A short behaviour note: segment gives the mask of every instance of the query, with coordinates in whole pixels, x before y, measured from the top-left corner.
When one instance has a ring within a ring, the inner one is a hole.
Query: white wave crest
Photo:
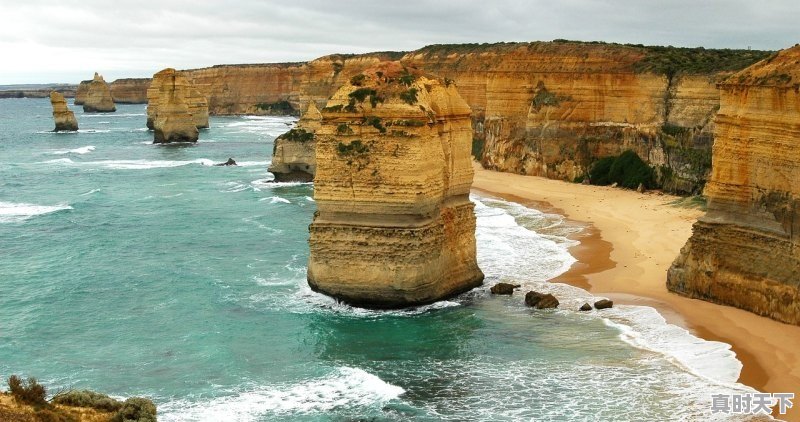
[[[265,201],[269,201],[271,204],[280,203],[292,203],[289,200],[278,196],[271,196],[273,197],[263,198],[259,199],[259,202]]]
[[[0,223],[8,223],[24,221],[34,216],[46,214],[68,209],[73,209],[72,207],[66,204],[60,204],[52,206],[47,206],[23,203],[0,202]]]
[[[69,150],[62,150],[52,151],[51,154],[57,155],[76,154],[83,155],[92,152],[97,148],[94,146],[85,146],[83,147],[77,148]]]
[[[401,388],[385,382],[378,377],[358,368],[340,367],[326,377],[304,381],[293,385],[255,388],[203,402],[191,402],[184,400],[172,401],[159,406],[159,421],[251,421],[262,420],[270,415],[324,414],[342,408],[357,408],[369,406],[379,406],[402,395],[405,391]]]

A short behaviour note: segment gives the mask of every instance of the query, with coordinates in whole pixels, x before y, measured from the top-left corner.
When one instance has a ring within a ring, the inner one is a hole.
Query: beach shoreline
[[[539,177],[497,172],[483,169],[476,163],[473,190],[548,212],[557,213],[586,227],[575,239],[581,242],[569,249],[577,261],[569,270],[550,281],[568,284],[587,290],[593,294],[610,298],[616,303],[649,306],[655,308],[669,323],[681,326],[700,338],[729,344],[744,366],[738,381],[760,391],[772,393],[791,392],[800,398],[800,327],[782,323],[735,308],[683,297],[666,290],[666,272],[691,234],[691,226],[704,212],[699,209],[674,205],[681,198],[656,192],[641,193],[608,187],[582,185]],[[796,403],[787,415],[774,415],[784,420],[800,421],[800,404]]]

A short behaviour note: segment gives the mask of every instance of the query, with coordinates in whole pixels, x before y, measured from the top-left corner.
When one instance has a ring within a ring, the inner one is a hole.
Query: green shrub
[[[417,103],[418,99],[417,100],[418,89],[413,87],[408,90],[399,94],[399,96],[402,100],[410,105],[413,105]]]
[[[483,156],[484,148],[485,144],[485,140],[473,137],[472,144],[472,156],[477,160],[481,160]]]
[[[632,189],[636,188],[641,184],[646,188],[650,189],[655,187],[653,169],[648,165],[632,150],[627,150],[620,155],[614,162],[609,170],[608,176],[612,183],[616,182],[620,186]]]
[[[662,132],[666,134],[675,137],[683,136],[682,135],[691,131],[691,128],[681,126],[668,123],[664,123],[661,128]]]
[[[283,100],[277,102],[269,103],[259,103],[255,105],[256,109],[264,111],[268,113],[283,114],[294,114],[297,112],[294,108],[289,101]]]
[[[86,390],[76,390],[56,395],[52,400],[52,403],[62,405],[78,407],[88,407],[107,412],[116,412],[122,408],[123,403],[104,394]]]
[[[386,128],[383,126],[380,118],[376,116],[368,116],[363,118],[363,123],[367,125],[371,126],[379,130],[380,133],[386,133]]]
[[[364,82],[366,79],[366,75],[362,74],[358,74],[360,75],[353,76],[350,81],[351,84],[355,86],[362,86]]]
[[[594,163],[589,171],[590,183],[594,185],[608,185],[612,183],[608,177],[610,169],[617,157],[615,156],[611,156],[607,157],[603,157]]]
[[[416,80],[416,76],[406,71],[406,73],[399,77],[399,82],[407,86],[411,86],[414,82]]]
[[[278,139],[284,139],[295,142],[299,142],[303,143],[311,141],[314,139],[314,133],[307,131],[301,128],[294,128],[276,138]]]
[[[368,97],[372,97],[377,96],[376,90],[369,88],[359,88],[350,93],[349,97],[354,99],[360,103],[365,101]]]
[[[337,126],[336,133],[339,135],[348,135],[353,133],[353,131],[346,123],[342,123]]]
[[[558,97],[544,88],[541,88],[537,93],[534,98],[532,102],[534,107],[538,110],[545,106],[557,106],[560,102]]]
[[[157,422],[156,414],[157,410],[153,402],[147,399],[138,397],[134,397],[126,400],[118,412],[111,418],[111,422]]]
[[[339,105],[331,106],[327,106],[322,109],[323,112],[341,112],[344,106],[340,104]]]
[[[338,155],[343,156],[353,156],[358,155],[365,154],[369,152],[369,146],[365,144],[360,140],[354,140],[348,144],[341,142],[337,143],[337,151]]]
[[[49,405],[46,399],[46,391],[45,387],[39,384],[35,378],[31,377],[26,381],[24,381],[16,375],[9,376],[8,382],[9,390],[13,397],[20,402],[37,407],[45,407]]]

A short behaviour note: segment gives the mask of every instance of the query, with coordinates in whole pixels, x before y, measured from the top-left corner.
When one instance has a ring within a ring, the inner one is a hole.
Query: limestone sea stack
[[[50,99],[53,110],[53,116],[55,123],[55,127],[54,131],[78,131],[78,124],[73,112],[68,108],[67,103],[63,95],[53,90],[50,94]]]
[[[800,324],[800,149],[798,143],[800,134],[800,46],[794,46],[733,75],[720,84],[720,108],[717,118],[710,179],[705,190],[708,201],[708,213],[693,226],[693,234],[668,272],[667,288],[682,295],[737,307],[790,324]]]
[[[315,142],[315,133],[320,127],[322,123],[322,115],[312,100],[309,105],[307,110],[298,121],[296,127],[275,139],[271,163],[268,170],[275,175],[275,182],[312,182],[316,169]]]
[[[154,117],[153,123],[154,131],[154,143],[175,143],[194,142],[198,141],[199,133],[193,116],[189,111],[189,107],[187,103],[187,95],[190,88],[185,78],[174,71],[160,80],[158,97],[152,100],[157,103],[157,112]]]
[[[308,281],[312,289],[357,306],[376,308],[392,308],[430,303],[480,286],[484,277],[476,262],[475,220],[474,205],[468,200],[473,174],[470,156],[471,134],[470,109],[452,84],[422,74],[397,62],[384,62],[355,76],[335,93],[322,111],[323,120],[316,134],[316,153],[315,198],[318,210],[310,227]]]
[[[84,112],[114,112],[116,109],[109,86],[104,80],[102,76],[95,72],[93,80],[89,84],[83,102],[83,108]]]
[[[160,104],[158,100],[161,95],[161,87],[164,82],[176,81],[181,88],[184,100],[192,117],[195,122],[195,126],[199,129],[209,127],[209,119],[208,102],[205,96],[200,93],[196,86],[187,79],[184,72],[178,71],[172,68],[167,68],[154,75],[147,91],[147,127],[152,130],[155,128],[154,123]]]
[[[93,80],[82,80],[79,84],[76,90],[74,101],[74,105],[78,106],[79,105],[84,105],[86,97],[88,92],[89,86]]]

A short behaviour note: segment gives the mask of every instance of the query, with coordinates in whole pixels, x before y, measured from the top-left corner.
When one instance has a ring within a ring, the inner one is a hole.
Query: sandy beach
[[[573,220],[590,224],[579,239],[582,243],[571,251],[578,260],[568,272],[551,281],[568,283],[612,299],[617,303],[653,306],[670,322],[684,327],[704,339],[729,343],[744,366],[739,381],[764,392],[793,392],[796,396],[794,408],[780,419],[800,422],[800,327],[785,324],[734,308],[687,298],[668,292],[665,285],[667,270],[690,235],[693,222],[703,214],[702,210],[674,204],[682,198],[650,192],[641,194],[634,191],[570,183],[543,178],[484,170],[476,163],[473,189],[540,209],[557,212]]]

